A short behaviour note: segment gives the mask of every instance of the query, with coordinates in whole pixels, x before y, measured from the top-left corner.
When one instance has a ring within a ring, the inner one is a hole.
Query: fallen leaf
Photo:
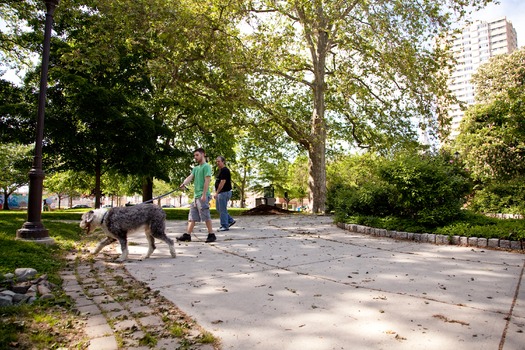
[[[457,323],[465,326],[469,326],[469,323],[462,321],[454,320],[450,319],[445,316],[438,314],[432,316],[435,318],[440,319],[444,321],[444,322],[453,323]]]

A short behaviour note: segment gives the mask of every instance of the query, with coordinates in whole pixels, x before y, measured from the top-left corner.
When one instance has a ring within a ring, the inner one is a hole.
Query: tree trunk
[[[240,195],[240,206],[241,208],[245,208],[246,206],[246,192],[247,172],[247,165],[245,164],[243,168],[243,173],[241,182]]]
[[[326,134],[325,111],[325,94],[326,90],[325,73],[325,66],[328,42],[328,33],[323,30],[319,30],[316,35],[317,39],[317,47],[311,49],[314,71],[313,91],[314,103],[311,121],[311,134],[308,151],[309,157],[309,179],[308,183],[310,192],[310,204],[312,213],[325,213],[326,197]],[[320,28],[324,28],[325,22],[323,16],[323,11],[321,7],[318,10]]]
[[[153,179],[150,177],[145,177],[144,179],[143,177],[142,194],[143,199],[142,197],[143,202],[150,200],[153,198]]]
[[[96,161],[95,168],[95,209],[97,209],[101,207],[101,172],[102,174],[101,166],[101,162],[99,157],[98,156]]]
[[[309,194],[310,206],[312,213],[325,213],[326,195],[326,170],[325,147],[325,142],[320,142],[317,144],[313,145],[309,151],[309,178],[308,182],[309,188]]]
[[[8,201],[9,196],[7,191],[4,191],[4,199],[3,210],[10,210],[9,206]]]

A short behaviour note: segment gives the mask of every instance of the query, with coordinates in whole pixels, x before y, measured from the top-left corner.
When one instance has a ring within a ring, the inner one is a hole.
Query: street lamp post
[[[39,243],[54,244],[54,240],[50,237],[48,231],[41,222],[42,196],[44,173],[42,169],[42,150],[44,123],[44,115],[46,99],[48,67],[49,63],[51,33],[52,29],[54,11],[60,0],[44,0],[47,8],[42,59],[41,75],[36,129],[35,153],[32,167],[29,172],[28,218],[27,222],[24,223],[21,229],[17,230],[17,239],[31,240]]]

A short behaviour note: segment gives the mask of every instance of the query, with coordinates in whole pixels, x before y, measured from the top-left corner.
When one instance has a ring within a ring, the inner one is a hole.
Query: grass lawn
[[[49,301],[38,300],[34,304],[28,305],[5,307],[0,308],[0,349],[51,349],[61,345],[66,347],[70,346],[68,338],[74,331],[76,314],[72,310],[72,304],[69,298],[59,290],[55,292],[56,299]],[[36,269],[39,275],[47,274],[50,282],[60,285],[61,283],[58,273],[65,265],[64,255],[68,250],[73,249],[81,238],[79,225],[49,220],[51,213],[44,213],[44,224],[57,244],[49,246],[26,241],[15,240],[16,230],[20,228],[27,219],[27,212],[15,211],[0,211],[0,275],[7,273],[13,273],[16,268],[29,267]],[[80,218],[80,213],[72,213],[68,215]],[[0,277],[3,286],[4,278]]]

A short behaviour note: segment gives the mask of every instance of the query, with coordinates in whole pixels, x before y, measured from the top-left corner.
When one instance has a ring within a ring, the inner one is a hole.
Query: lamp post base
[[[29,241],[37,243],[51,245],[55,244],[55,240],[49,236],[49,231],[45,228],[41,222],[25,222],[21,229],[17,230],[16,237],[17,240],[22,240]]]

